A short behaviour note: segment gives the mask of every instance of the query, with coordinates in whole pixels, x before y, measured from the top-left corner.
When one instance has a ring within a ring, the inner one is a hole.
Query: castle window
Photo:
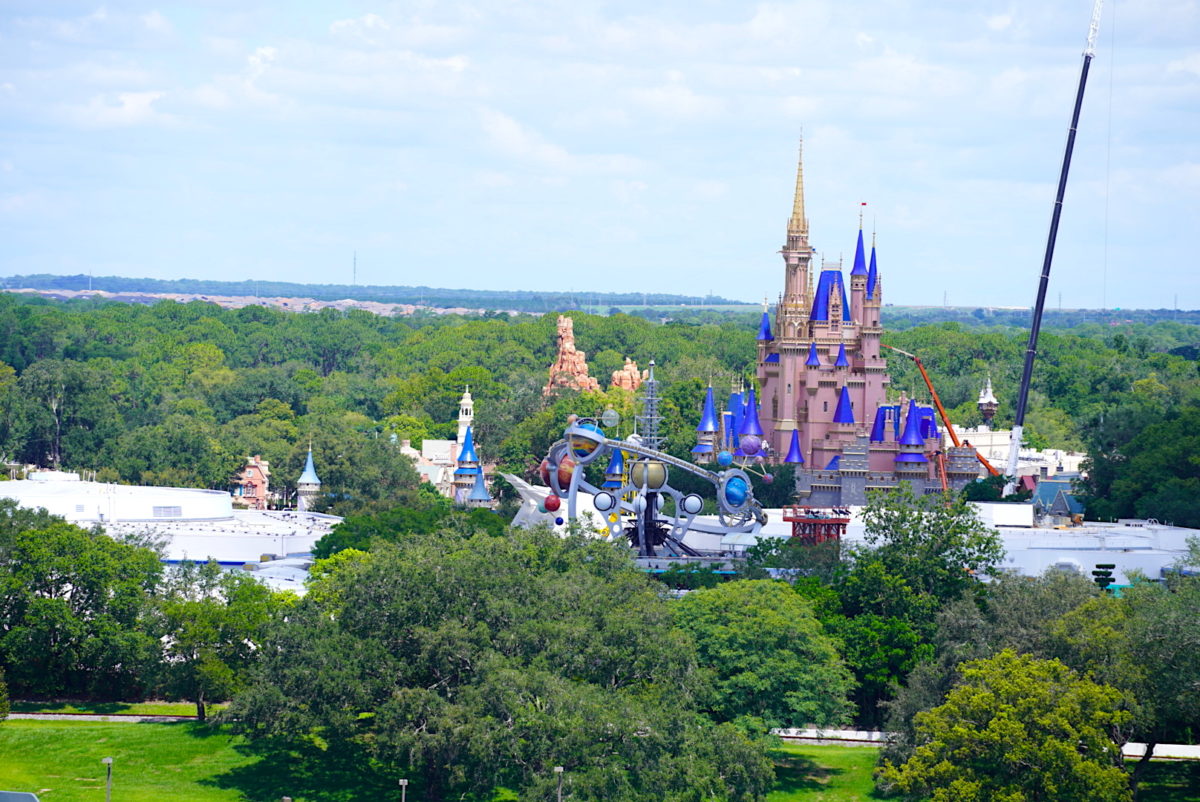
[[[824,412],[828,412],[828,401],[824,401],[826,402],[823,402],[823,410]]]
[[[792,384],[788,382],[787,387],[787,393],[790,394],[792,393]]]

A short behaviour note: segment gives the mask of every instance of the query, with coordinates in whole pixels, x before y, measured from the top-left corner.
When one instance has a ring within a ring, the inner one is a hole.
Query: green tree
[[[283,605],[278,595],[249,575],[225,571],[215,562],[199,565],[185,561],[171,577],[158,602],[163,632],[164,656],[162,686],[168,695],[192,700],[195,704],[198,720],[206,720],[208,702],[228,700],[243,686],[246,674],[273,615]]]
[[[260,744],[285,750],[324,772],[340,760],[355,764],[362,784],[408,776],[423,799],[490,798],[499,785],[513,790],[523,799],[552,800],[555,764],[565,767],[573,800],[761,799],[773,776],[762,746],[730,728],[715,727],[695,710],[703,679],[690,640],[674,627],[669,604],[619,547],[578,537],[560,538],[546,531],[526,531],[503,538],[457,532],[432,533],[376,548],[369,559],[348,562],[326,577],[329,591],[307,597],[277,625],[261,652],[253,684],[235,700],[232,713],[239,730]]]
[[[786,584],[767,580],[743,580],[689,593],[675,604],[678,626],[696,641],[701,663],[715,673],[713,713],[721,721],[758,720],[771,727],[830,726],[845,723],[851,710],[847,698],[853,682],[832,638],[825,634],[809,603]]]
[[[896,490],[883,493],[871,493],[862,514],[870,557],[880,562],[889,573],[903,578],[916,592],[927,594],[941,603],[955,599],[965,592],[979,587],[977,575],[993,573],[1003,557],[1003,551],[998,534],[979,519],[973,507],[960,497],[953,495],[915,495],[908,483],[902,483]]]
[[[917,746],[911,758],[899,766],[886,761],[881,772],[882,784],[912,799],[930,798],[936,802],[1022,802],[1054,799],[1105,802],[1133,799],[1119,745],[1112,737],[1131,719],[1118,690],[1081,677],[1059,661],[1038,659],[1006,650],[994,657],[963,665],[961,682],[949,693],[944,704],[916,717]]]
[[[109,537],[58,521],[38,528],[18,531],[0,562],[0,663],[5,669],[10,687],[20,694],[43,696],[68,695],[119,698],[142,691],[146,670],[155,663],[157,648],[149,626],[151,596],[159,582],[162,569],[155,552],[114,541]]]

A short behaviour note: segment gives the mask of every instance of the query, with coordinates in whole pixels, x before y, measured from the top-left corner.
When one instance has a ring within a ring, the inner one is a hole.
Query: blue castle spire
[[[697,432],[704,433],[716,433],[719,429],[719,425],[716,414],[715,409],[713,389],[710,385],[707,389],[701,420],[696,429]]]
[[[301,475],[298,480],[298,484],[305,484],[320,485],[321,483],[315,470],[311,446],[308,451],[305,467]]]
[[[771,325],[768,312],[764,309],[761,319],[759,332],[757,338],[758,341],[773,341],[774,338],[771,332]]]
[[[873,299],[878,278],[878,273],[876,255],[876,250],[873,235],[873,240],[870,259],[870,264],[867,276],[866,293],[866,297]]]
[[[835,412],[833,422],[841,424],[855,424],[853,410],[847,387],[843,386]]]
[[[895,458],[895,462],[902,463],[927,463],[928,459],[922,451],[914,451],[910,449],[923,449],[924,443],[921,433],[921,423],[922,417],[920,408],[914,401],[910,403],[903,434],[898,442],[903,446],[907,446],[909,450],[902,450]]]
[[[810,343],[809,353],[805,363],[809,367],[819,367],[821,364],[815,342]]]
[[[868,275],[864,255],[864,246],[863,233],[860,220],[860,228],[858,235],[853,267],[850,274],[851,276],[864,275]]]
[[[851,366],[848,360],[844,343],[839,344],[839,350],[835,365],[837,367],[842,368]]]
[[[790,464],[804,464],[804,459],[801,450],[798,430],[793,429],[791,439],[790,446],[784,462]]]
[[[918,446],[924,446],[924,440],[921,433],[921,408],[914,402],[910,402],[904,430],[899,442],[901,445]]]
[[[471,491],[467,497],[467,501],[481,504],[490,504],[492,500],[486,488],[484,477],[482,471],[475,474],[475,481]]]
[[[831,471],[840,470],[840,453],[831,458],[825,469]]]
[[[468,427],[465,434],[463,445],[458,458],[459,468],[455,471],[455,475],[471,474],[479,473],[478,460],[473,441],[473,431],[472,427]]]
[[[749,435],[753,435],[762,437],[764,433],[759,420],[755,392],[753,388],[748,391],[747,398],[746,407],[741,426],[738,432],[739,437]]]

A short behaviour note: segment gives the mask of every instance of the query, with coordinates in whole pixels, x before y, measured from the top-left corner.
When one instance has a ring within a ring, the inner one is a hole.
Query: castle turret
[[[458,428],[456,440],[458,443],[462,443],[466,435],[466,431],[473,426],[474,410],[473,400],[469,390],[469,385],[467,385],[463,395],[460,399],[458,421]]]
[[[809,300],[811,293],[811,267],[813,252],[808,240],[809,226],[805,210],[803,163],[803,142],[801,141],[797,169],[792,212],[787,224],[785,245],[781,251],[785,264],[785,275],[784,290],[776,311],[776,335],[785,343],[806,337],[809,314]]]
[[[476,453],[473,438],[473,429],[468,427],[465,434],[453,479],[455,501],[461,505],[466,505],[472,490],[476,482],[476,475],[482,473]]]
[[[297,482],[297,511],[304,512],[310,510],[315,499],[321,492],[321,482],[315,470],[312,448],[310,444],[307,456],[305,467]]]
[[[471,490],[466,499],[466,506],[474,508],[486,508],[492,506],[492,499],[486,487],[485,478],[481,469],[475,476],[474,482]]]
[[[864,304],[867,293],[867,286],[869,275],[865,258],[861,214],[860,212],[860,223],[853,266],[850,275],[850,317],[852,322],[860,325],[865,322],[864,313]]]
[[[711,385],[707,389],[700,422],[696,429],[697,433],[697,444],[692,450],[696,460],[706,462],[711,461],[716,449],[720,426],[716,415],[713,389]]]
[[[998,402],[993,392],[991,380],[989,375],[984,389],[980,393],[978,403],[978,407],[982,415],[984,420],[982,428],[991,429],[993,418],[998,407]]]

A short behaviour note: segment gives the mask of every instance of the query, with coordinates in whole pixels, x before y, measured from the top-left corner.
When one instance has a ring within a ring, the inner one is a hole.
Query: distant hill
[[[99,290],[116,293],[180,293],[231,296],[305,297],[320,300],[354,299],[389,304],[410,304],[432,307],[462,307],[513,310],[536,313],[584,308],[588,309],[637,306],[712,306],[741,305],[742,302],[715,296],[690,296],[674,294],[591,292],[586,293],[518,290],[505,291],[399,286],[376,286],[333,284],[307,284],[273,281],[166,280],[143,278],[71,276],[32,274],[0,278],[0,289],[81,290]]]

